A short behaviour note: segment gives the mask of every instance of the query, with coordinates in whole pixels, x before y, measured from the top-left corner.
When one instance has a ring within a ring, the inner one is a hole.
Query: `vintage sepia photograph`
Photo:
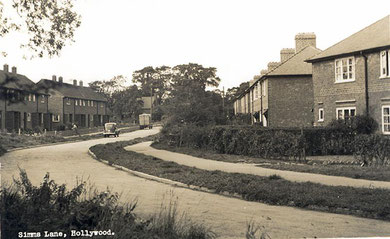
[[[390,2],[382,0],[363,1],[253,0],[0,0],[0,239],[37,238],[150,239],[267,239],[290,238],[390,238]]]

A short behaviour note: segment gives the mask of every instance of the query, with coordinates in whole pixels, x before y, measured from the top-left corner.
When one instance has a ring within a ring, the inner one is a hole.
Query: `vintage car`
[[[103,136],[106,137],[110,137],[112,134],[114,137],[118,137],[120,133],[120,131],[117,127],[116,123],[105,123],[104,127]]]

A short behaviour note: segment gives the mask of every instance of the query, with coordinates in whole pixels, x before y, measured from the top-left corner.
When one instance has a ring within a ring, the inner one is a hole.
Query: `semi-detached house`
[[[48,94],[36,87],[35,83],[25,76],[17,73],[17,68],[13,66],[11,72],[9,71],[9,67],[6,63],[1,71],[0,69],[0,131],[5,129],[10,132],[20,130],[33,130],[37,128],[45,129],[49,129],[50,125],[50,118],[48,110]]]
[[[92,88],[83,86],[82,80],[77,85],[77,80],[73,80],[73,84],[64,83],[62,76],[58,78],[54,75],[51,80],[43,79],[37,83],[38,87],[43,89],[50,94],[49,102],[48,106],[51,117],[51,129],[56,130],[59,126],[68,125],[75,123],[79,127],[89,127],[100,126],[109,121],[109,115],[107,107],[107,100],[103,94],[94,91]]]
[[[315,125],[321,126],[326,125],[334,119],[344,119],[358,115],[368,115],[374,118],[380,126],[379,129],[383,134],[390,134],[390,76],[389,72],[390,50],[390,16],[387,16],[332,46],[306,61],[313,64],[313,73]]]
[[[263,126],[282,127],[305,127],[312,126],[314,118],[313,113],[313,92],[312,67],[310,63],[305,62],[306,59],[318,54],[320,50],[316,48],[316,36],[312,33],[300,33],[295,36],[295,49],[282,49],[280,53],[281,62],[269,62],[267,70],[261,71],[261,76],[256,76],[254,80],[250,83],[250,87],[234,102],[235,113],[250,113],[253,117],[253,122],[261,122]]]

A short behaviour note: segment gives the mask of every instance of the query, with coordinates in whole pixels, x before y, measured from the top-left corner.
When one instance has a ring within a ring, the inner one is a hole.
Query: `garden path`
[[[298,182],[309,182],[318,183],[326,185],[337,186],[365,187],[390,189],[390,182],[359,179],[356,179],[338,176],[331,176],[318,174],[297,172],[273,169],[259,167],[253,164],[237,163],[232,163],[194,157],[189,155],[163,150],[159,150],[151,147],[151,141],[137,144],[125,147],[125,149],[152,156],[163,160],[175,162],[179,164],[206,170],[217,170],[234,173],[242,173],[263,176],[278,175],[287,180]]]

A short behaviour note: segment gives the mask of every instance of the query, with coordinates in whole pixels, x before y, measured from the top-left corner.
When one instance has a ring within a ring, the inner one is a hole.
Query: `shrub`
[[[385,165],[390,163],[390,137],[382,135],[359,135],[359,137],[356,137],[354,147],[355,145],[354,153],[354,157],[363,165]]]
[[[7,151],[1,144],[0,146],[0,156],[1,156],[7,152]]]
[[[372,117],[364,115],[358,115],[351,118],[334,120],[327,126],[343,131],[349,131],[350,133],[357,134],[371,134],[375,132],[378,128],[378,124]]]
[[[60,124],[56,126],[55,129],[57,131],[63,131],[67,128],[66,127],[64,124]]]

